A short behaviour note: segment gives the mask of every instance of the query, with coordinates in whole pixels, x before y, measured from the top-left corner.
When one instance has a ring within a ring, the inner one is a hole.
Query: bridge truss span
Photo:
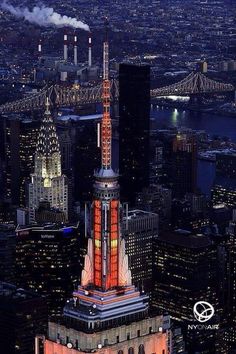
[[[51,104],[58,107],[75,106],[100,103],[102,100],[102,84],[91,87],[72,87],[60,85],[53,85],[49,87],[45,87],[40,91],[19,100],[13,101],[0,106],[0,114],[7,113],[17,113],[38,110],[44,110],[46,99],[47,96]],[[193,72],[181,81],[171,85],[160,88],[152,89],[150,92],[151,100],[162,96],[179,96],[209,93],[219,93],[236,91],[232,84],[227,84],[215,81],[198,72]],[[119,86],[118,81],[113,79],[111,82],[111,100],[117,100],[119,96]]]
[[[199,72],[192,72],[186,77],[181,81],[171,85],[151,90],[151,98],[156,98],[162,96],[178,96],[199,94],[210,93],[231,92],[235,90],[234,86],[230,84],[223,83],[210,79],[201,73]]]
[[[28,111],[41,109],[45,106],[46,98],[46,96],[50,98],[54,89],[54,86],[50,86],[49,88],[45,87],[40,91],[36,93],[30,95],[24,98],[11,102],[7,102],[7,103],[0,106],[0,114],[7,113],[15,113],[26,112]]]
[[[49,87],[45,87],[39,92],[18,100],[11,102],[5,104],[0,106],[0,114],[13,112],[17,113],[44,109],[47,96],[51,104],[60,107],[81,105],[97,103],[101,103],[102,93],[102,84],[99,85],[91,87],[72,87],[56,85],[53,85]],[[113,93],[113,97],[114,99],[118,98],[118,84],[116,80],[111,80],[111,89]]]

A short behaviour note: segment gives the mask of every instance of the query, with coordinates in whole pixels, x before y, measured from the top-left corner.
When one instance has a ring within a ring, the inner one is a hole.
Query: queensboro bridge
[[[112,132],[110,112],[109,50],[107,24],[106,26],[106,34],[103,46],[103,116],[101,126],[101,168],[95,175],[94,192],[91,215],[91,234],[88,240],[88,246],[81,284],[73,294],[73,298],[68,301],[64,309],[63,318],[60,323],[49,322],[49,330],[47,338],[36,337],[36,354],[40,352],[40,340],[43,339],[44,354],[67,354],[90,353],[113,354],[170,354],[171,342],[169,331],[170,324],[168,316],[152,314],[149,310],[148,297],[145,293],[137,290],[132,283],[131,275],[128,264],[128,258],[125,252],[125,242],[121,234],[121,206],[119,196],[119,189],[118,174],[113,171],[111,164],[111,150]]]

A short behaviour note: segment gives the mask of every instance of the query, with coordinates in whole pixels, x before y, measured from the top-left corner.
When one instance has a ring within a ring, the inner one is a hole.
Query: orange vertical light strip
[[[102,224],[101,226],[102,221],[102,217],[101,212],[102,214],[101,205],[101,201],[95,199],[94,204],[94,218],[93,222],[94,238],[94,282],[95,286],[101,287],[102,285],[102,247],[101,242],[102,242],[101,238],[102,230]]]
[[[118,286],[118,260],[119,254],[118,256],[119,248],[118,250],[119,244],[119,229],[118,225],[119,221],[119,201],[113,199],[110,203],[110,211],[111,209],[110,218],[111,218],[110,223],[110,286],[113,287]]]
[[[102,95],[103,101],[103,114],[101,127],[102,155],[102,167],[108,170],[111,166],[111,149],[112,133],[110,113],[110,92],[109,69],[109,47],[107,39],[104,43],[103,54],[103,91]]]

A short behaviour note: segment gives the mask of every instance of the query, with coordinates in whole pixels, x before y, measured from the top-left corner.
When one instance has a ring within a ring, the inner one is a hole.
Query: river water
[[[155,118],[157,123],[158,129],[170,126],[179,127],[186,127],[191,128],[195,130],[205,130],[208,134],[213,135],[225,136],[229,137],[232,141],[236,142],[236,118],[227,116],[210,114],[206,113],[185,111],[177,109],[169,108],[159,108],[153,107],[151,110],[151,118]]]
[[[160,107],[151,107],[151,118],[155,119],[156,125],[158,129],[170,127],[187,127],[196,130],[205,130],[210,136],[217,135],[224,137],[229,137],[232,141],[236,142],[236,118],[227,116],[210,114],[206,113],[185,111],[179,109]],[[198,186],[201,191],[209,196],[210,196],[210,192],[215,176],[215,163],[210,162],[206,161],[198,160]]]

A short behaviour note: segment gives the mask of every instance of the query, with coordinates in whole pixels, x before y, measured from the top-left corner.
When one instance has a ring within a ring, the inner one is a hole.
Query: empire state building
[[[95,175],[94,193],[91,216],[91,234],[88,240],[88,247],[82,278],[81,284],[73,294],[73,298],[66,303],[61,323],[49,322],[49,330],[47,338],[43,338],[44,346],[44,354],[69,354],[90,353],[113,354],[166,354],[170,352],[169,317],[161,315],[151,314],[149,310],[148,297],[145,293],[138,291],[132,284],[131,274],[128,265],[128,260],[125,250],[125,242],[121,233],[121,215],[122,209],[119,198],[119,189],[118,176],[111,167],[111,150],[112,132],[110,112],[109,50],[107,32],[103,48],[103,116],[101,126],[101,168]],[[38,354],[40,339],[36,337],[36,354]]]
[[[68,209],[68,189],[66,176],[63,175],[61,169],[61,156],[58,138],[55,125],[49,109],[49,102],[47,98],[46,108],[40,129],[38,139],[36,150],[34,172],[31,176],[31,182],[29,185],[29,222],[31,223],[35,221],[35,213],[39,206],[40,202],[46,201],[50,203],[50,207],[60,211],[65,214],[65,218],[67,219]]]

